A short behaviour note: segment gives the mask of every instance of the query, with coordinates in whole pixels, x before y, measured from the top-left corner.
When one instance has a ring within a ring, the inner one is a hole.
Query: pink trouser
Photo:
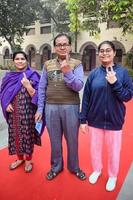
[[[91,136],[90,149],[91,159],[93,171],[101,172],[99,171],[101,171],[103,167],[102,162],[102,156],[103,142],[104,140],[107,146],[108,158],[108,173],[109,177],[118,177],[120,158],[121,142],[122,134],[122,130],[117,131],[111,130],[107,130],[91,127],[89,125],[89,132]]]

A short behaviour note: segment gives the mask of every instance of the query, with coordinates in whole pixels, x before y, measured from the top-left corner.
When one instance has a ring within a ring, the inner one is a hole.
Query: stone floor
[[[7,125],[5,119],[4,119],[2,114],[1,107],[0,108],[0,149],[2,149],[6,147],[7,145],[8,141],[7,137],[8,139],[8,134]]]
[[[133,200],[133,163],[132,163],[129,170],[124,182],[120,191],[116,200]]]
[[[8,136],[7,125],[2,113],[1,106],[0,107],[0,149],[2,149],[7,146],[8,141],[7,137],[8,139]],[[4,70],[0,70],[0,85],[1,83],[2,78],[5,73],[5,71]]]

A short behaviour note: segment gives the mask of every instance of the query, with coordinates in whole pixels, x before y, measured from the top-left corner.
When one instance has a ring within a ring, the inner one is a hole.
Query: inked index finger
[[[67,52],[66,55],[66,61],[69,61],[70,56]]]
[[[27,79],[25,72],[23,72],[24,79],[25,77]]]
[[[110,68],[112,73],[113,72],[114,72],[112,65]]]

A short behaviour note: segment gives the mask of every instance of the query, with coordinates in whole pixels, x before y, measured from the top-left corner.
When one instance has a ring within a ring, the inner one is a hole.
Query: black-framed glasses
[[[110,51],[114,50],[112,48],[108,48],[106,49],[100,49],[99,52],[100,54],[104,54],[104,53],[108,54],[112,52]]]
[[[66,48],[70,46],[70,44],[63,43],[65,44],[56,44],[55,47],[59,48],[63,48],[61,47]]]

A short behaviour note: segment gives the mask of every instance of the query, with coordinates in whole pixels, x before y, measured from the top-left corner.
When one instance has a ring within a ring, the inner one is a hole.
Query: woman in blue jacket
[[[107,144],[108,156],[108,175],[109,177],[106,186],[106,191],[111,191],[115,189],[118,174],[119,170],[120,154],[121,147],[122,127],[124,123],[125,111],[125,107],[124,102],[128,101],[132,98],[133,92],[133,87],[132,82],[127,69],[119,65],[114,63],[114,58],[116,54],[115,45],[109,41],[105,41],[100,44],[98,48],[99,58],[101,65],[90,72],[85,87],[83,96],[82,107],[82,111],[80,116],[81,126],[81,131],[86,132],[88,128],[91,135],[91,145],[90,149],[91,155],[91,159],[93,171],[89,178],[89,182],[92,184],[96,183],[102,172],[102,154],[103,138]]]

